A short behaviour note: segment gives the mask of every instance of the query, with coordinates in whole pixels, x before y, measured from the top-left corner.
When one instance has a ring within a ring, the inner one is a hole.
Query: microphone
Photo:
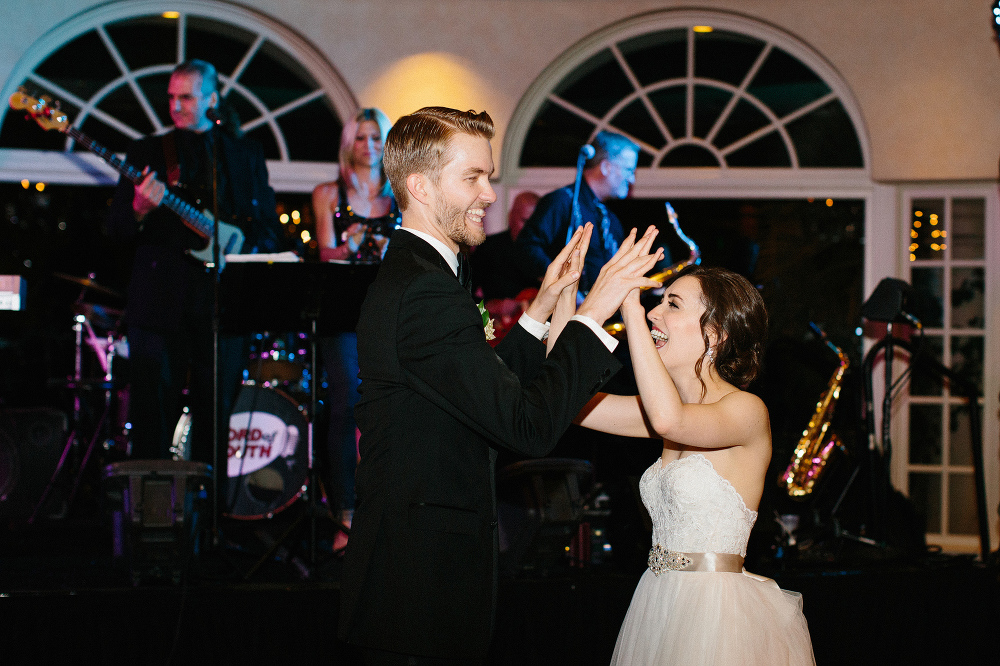
[[[220,116],[216,107],[209,107],[206,111],[206,117],[215,124],[220,125],[222,124],[222,120]]]
[[[596,153],[595,149],[591,144],[586,144],[581,147],[580,151],[580,155],[586,160],[593,158]]]

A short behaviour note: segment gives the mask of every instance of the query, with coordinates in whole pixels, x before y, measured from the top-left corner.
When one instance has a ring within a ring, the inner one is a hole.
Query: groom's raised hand
[[[655,226],[650,225],[643,236],[636,242],[636,229],[632,230],[621,245],[617,253],[602,268],[598,277],[583,303],[576,312],[580,315],[589,317],[602,326],[618,309],[631,290],[638,289],[661,287],[661,282],[644,277],[662,256],[662,248],[657,248],[655,252],[649,253],[658,232]]]
[[[555,308],[561,294],[577,283],[582,273],[582,257],[589,246],[593,225],[589,222],[582,226],[578,227],[569,241],[547,268],[537,295],[525,313],[539,323],[547,321]]]

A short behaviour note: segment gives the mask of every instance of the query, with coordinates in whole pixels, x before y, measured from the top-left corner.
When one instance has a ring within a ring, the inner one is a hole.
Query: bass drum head
[[[307,421],[298,404],[281,391],[245,384],[241,389],[230,418],[229,439],[227,453],[227,478],[224,516],[240,519],[255,519],[266,518],[286,508],[302,495],[306,488],[308,476],[307,443]]]

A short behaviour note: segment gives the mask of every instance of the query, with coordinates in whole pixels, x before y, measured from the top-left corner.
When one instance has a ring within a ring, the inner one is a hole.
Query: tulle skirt
[[[782,590],[773,580],[745,573],[685,571],[666,571],[657,576],[647,569],[639,581],[618,637],[612,660],[612,666],[750,666],[795,666],[815,664],[807,623],[802,611],[802,598],[799,593]]]

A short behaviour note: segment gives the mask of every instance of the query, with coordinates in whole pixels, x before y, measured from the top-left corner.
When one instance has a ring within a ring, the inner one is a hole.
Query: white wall
[[[1000,139],[1000,55],[989,24],[990,10],[986,0],[701,0],[698,6],[741,13],[768,22],[797,36],[825,56],[849,83],[862,108],[872,148],[871,172],[876,181],[996,179]],[[506,124],[531,82],[561,53],[587,35],[611,23],[647,11],[690,6],[690,2],[655,2],[591,0],[281,0],[251,0],[239,3],[280,20],[312,42],[337,68],[362,105],[383,107],[393,118],[428,103],[488,110],[498,124],[497,162]],[[0,80],[6,80],[20,56],[57,23],[100,3],[86,0],[4,0],[5,38],[0,41]]]

